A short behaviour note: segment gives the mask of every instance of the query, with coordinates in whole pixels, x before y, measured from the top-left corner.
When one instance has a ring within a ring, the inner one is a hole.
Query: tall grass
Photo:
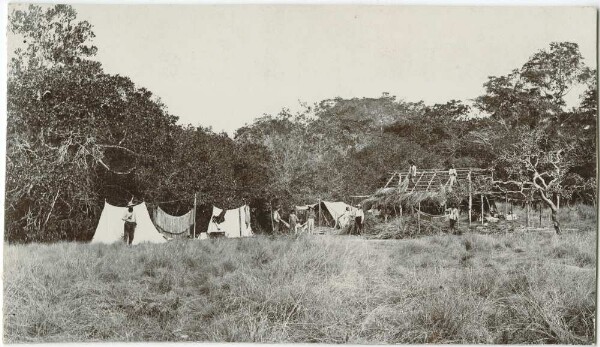
[[[4,250],[4,342],[180,341],[364,343],[562,343],[589,344],[594,342],[596,233],[592,227],[558,236],[543,232],[517,232],[498,235],[438,235],[406,240],[371,240],[342,236],[313,236],[192,241],[177,240],[163,245],[96,245],[72,243],[6,246]]]

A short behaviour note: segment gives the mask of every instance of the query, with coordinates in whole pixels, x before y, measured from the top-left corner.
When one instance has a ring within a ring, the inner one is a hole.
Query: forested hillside
[[[443,168],[447,166],[493,168],[498,179],[534,185],[539,193],[551,199],[552,194],[560,193],[563,198],[595,202],[597,98],[596,72],[583,61],[577,43],[561,42],[532,49],[531,59],[502,76],[493,76],[483,82],[486,93],[471,100],[450,100],[444,104],[427,105],[421,101],[414,102],[384,93],[378,98],[332,99],[305,106],[302,111],[293,114],[284,108],[278,115],[266,115],[239,129],[232,139],[224,133],[215,133],[203,124],[183,125],[153,93],[124,76],[107,74],[94,58],[97,50],[93,45],[93,23],[77,20],[76,13],[70,6],[62,5],[46,8],[30,5],[27,11],[15,10],[10,17],[10,30],[23,39],[23,47],[18,48],[10,64],[8,78],[7,151],[5,240],[15,242],[70,240],[90,240],[104,200],[121,206],[132,198],[163,207],[170,213],[182,213],[190,209],[196,192],[201,206],[237,207],[243,202],[250,203],[258,217],[257,228],[268,230],[268,218],[259,218],[271,203],[290,206],[322,199],[348,200],[350,196],[369,194],[384,184],[390,171],[407,168],[408,160],[414,160],[419,168]],[[586,86],[578,106],[567,107],[564,98],[575,85]]]

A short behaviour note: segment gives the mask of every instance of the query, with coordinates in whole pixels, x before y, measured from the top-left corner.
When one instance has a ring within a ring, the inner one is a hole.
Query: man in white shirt
[[[280,220],[281,218],[279,212],[280,207],[276,207],[276,208],[273,213],[273,233],[279,233],[280,229]]]
[[[450,188],[451,191],[452,187],[453,186],[457,183],[456,177],[457,179],[457,172],[453,164],[452,164],[448,172],[449,174],[449,180],[447,184]]]
[[[456,224],[459,218],[459,211],[456,205],[453,205],[446,211],[450,213],[449,214],[448,216],[449,220],[450,232],[454,233],[456,230]]]
[[[409,160],[409,170],[408,175],[409,187],[410,185],[414,186],[415,184],[415,178],[417,174],[417,169],[415,164],[413,160]]]
[[[136,222],[136,216],[132,206],[134,206],[132,201],[130,201],[127,206],[127,210],[121,219],[124,221],[124,232],[123,239],[126,244],[131,245],[134,237],[134,234],[137,223]]]

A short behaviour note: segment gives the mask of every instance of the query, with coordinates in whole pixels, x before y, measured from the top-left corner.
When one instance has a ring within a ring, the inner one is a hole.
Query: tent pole
[[[505,193],[505,217],[505,219],[508,214],[508,204],[507,193]]]
[[[238,207],[239,221],[239,227],[240,237],[242,237],[242,226],[241,215],[241,211],[242,207],[240,207],[239,209]]]
[[[468,204],[469,204],[468,208],[469,220],[469,227],[471,227],[472,219],[472,195],[471,176],[471,171],[469,171],[468,176],[468,183],[469,199]]]
[[[195,191],[194,196],[194,209],[193,216],[194,220],[193,229],[193,237],[195,240],[196,236],[196,219],[197,201],[197,194]]]

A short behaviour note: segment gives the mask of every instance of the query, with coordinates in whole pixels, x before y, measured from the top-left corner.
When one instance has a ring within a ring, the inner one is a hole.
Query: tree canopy
[[[121,206],[132,198],[180,215],[191,209],[195,192],[200,205],[233,208],[248,202],[258,213],[268,211],[271,203],[289,207],[322,199],[349,200],[352,195],[368,195],[384,185],[392,171],[406,170],[411,159],[421,168],[472,167],[493,168],[498,182],[516,182],[531,189],[549,204],[556,204],[556,196],[587,201],[595,199],[596,147],[597,99],[596,73],[585,65],[576,43],[558,42],[533,54],[523,65],[502,76],[491,76],[484,83],[485,93],[472,102],[456,100],[434,105],[401,100],[384,92],[379,98],[327,99],[293,113],[284,108],[278,115],[265,115],[237,130],[234,139],[198,125],[183,125],[153,93],[125,76],[107,74],[94,58],[96,51],[92,24],[78,20],[75,10],[67,5],[45,6],[31,5],[25,10],[14,10],[9,19],[10,30],[23,39],[10,63],[8,81],[6,208],[6,240],[13,242],[69,240],[90,240],[104,200]],[[579,106],[568,108],[564,99],[576,83],[586,87]],[[269,218],[257,218],[257,229],[269,230]]]

